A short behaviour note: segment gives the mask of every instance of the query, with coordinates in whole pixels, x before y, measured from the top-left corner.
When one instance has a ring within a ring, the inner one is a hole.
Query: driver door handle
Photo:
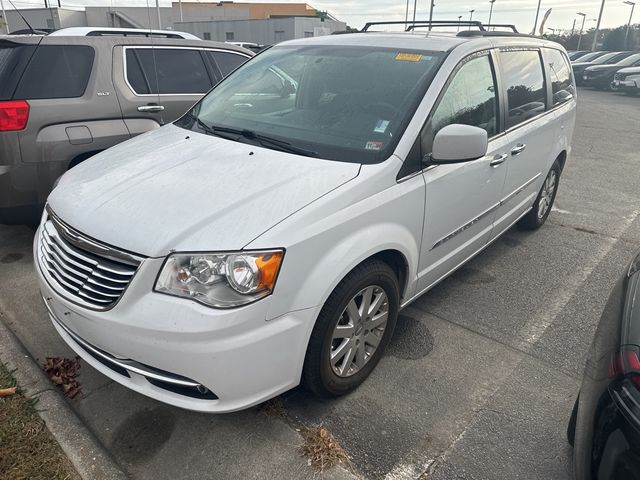
[[[496,155],[490,162],[490,166],[493,167],[499,166],[501,164],[505,162],[509,155],[505,154],[501,154],[503,155]]]
[[[136,109],[140,112],[142,112],[151,113],[164,111],[164,106],[155,104],[147,104],[149,105],[140,106]]]
[[[518,155],[523,152],[526,148],[526,144],[523,144],[521,143],[519,144],[511,150],[511,155],[515,156]]]

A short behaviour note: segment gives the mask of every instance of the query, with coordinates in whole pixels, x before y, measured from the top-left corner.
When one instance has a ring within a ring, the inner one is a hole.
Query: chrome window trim
[[[123,46],[123,53],[122,57],[123,65],[124,80],[129,89],[134,96],[142,98],[146,98],[153,97],[153,98],[172,97],[203,96],[208,92],[196,93],[191,93],[153,94],[141,94],[137,93],[128,80],[126,54],[127,50],[146,49],[160,49],[164,50],[169,49],[190,50],[199,51],[210,51],[234,54],[250,59],[252,57],[241,52],[219,48],[194,47],[182,46],[162,46],[140,45],[138,46],[133,45],[129,46]]]

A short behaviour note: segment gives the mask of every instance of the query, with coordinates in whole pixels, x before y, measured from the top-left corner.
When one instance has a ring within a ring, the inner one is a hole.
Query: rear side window
[[[541,59],[539,51],[502,51],[500,55],[508,106],[508,113],[506,121],[506,128],[510,128],[535,116],[546,111],[546,94],[544,77]]]
[[[143,49],[126,49],[127,80],[136,94],[200,94],[205,93],[211,88],[212,83],[201,54],[199,50],[187,49],[147,48]]]
[[[223,76],[226,76],[240,65],[247,61],[249,59],[244,56],[232,53],[222,52],[217,51],[213,51],[208,53],[213,56],[214,60]]]
[[[95,53],[92,47],[78,45],[74,46],[62,45],[41,45],[36,50],[24,73],[16,90],[14,98],[21,99],[48,99],[81,97],[85,91],[91,74]]]
[[[571,68],[565,57],[560,51],[552,49],[545,49],[544,56],[547,64],[550,77],[550,81],[552,90],[553,106],[559,105],[571,99],[575,93],[575,88],[572,81]]]
[[[25,45],[7,41],[0,40],[0,100],[11,100],[21,75],[35,49],[35,45]]]

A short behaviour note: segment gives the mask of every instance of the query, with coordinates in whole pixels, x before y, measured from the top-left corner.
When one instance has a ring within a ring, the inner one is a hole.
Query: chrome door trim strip
[[[530,211],[532,207],[529,207],[502,231],[500,235],[494,236],[491,240],[454,267],[431,284],[401,304],[399,309],[403,309],[418,298],[443,280],[483,251],[488,247],[496,240],[501,237],[502,234],[508,230]]]
[[[501,206],[500,201],[473,219],[444,237],[434,244],[430,251],[445,243],[456,236],[472,226],[483,218],[496,210]]]
[[[436,242],[430,249],[431,251],[445,243],[466,230],[485,217],[515,197],[523,191],[537,179],[542,175],[539,172],[538,174],[523,184],[490,208],[486,210],[470,221],[466,223],[441,239]]]

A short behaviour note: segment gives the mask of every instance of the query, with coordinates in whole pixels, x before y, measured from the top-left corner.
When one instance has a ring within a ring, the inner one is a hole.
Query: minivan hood
[[[173,125],[168,125],[118,145],[95,156],[67,172],[48,199],[48,205],[62,220],[79,231],[102,242],[145,256],[163,256],[172,251],[207,251],[238,250],[283,219],[358,175],[360,165],[299,156],[189,131]]]

